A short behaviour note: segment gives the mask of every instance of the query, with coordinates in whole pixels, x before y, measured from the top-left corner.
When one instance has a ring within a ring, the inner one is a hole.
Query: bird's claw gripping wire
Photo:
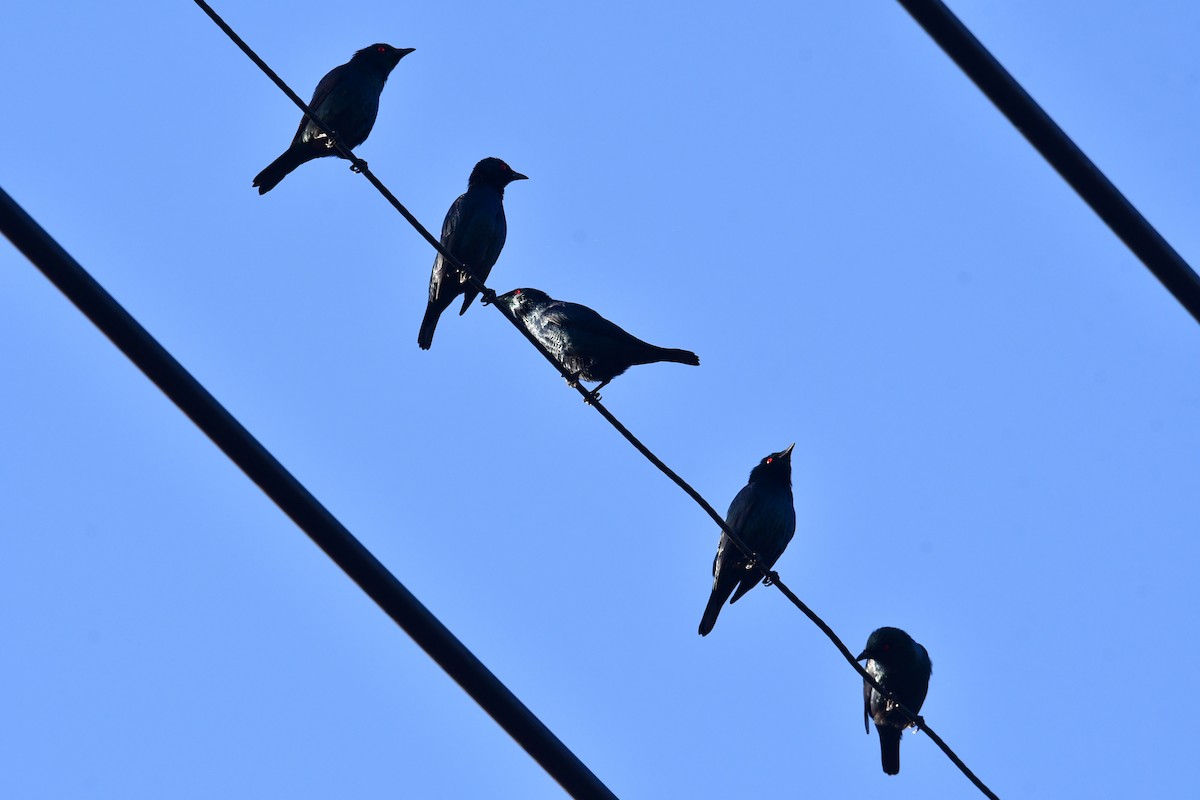
[[[369,167],[368,166],[367,162],[360,159],[358,159],[350,164],[350,170],[356,174],[360,174]]]
[[[777,572],[773,571],[769,571],[763,578],[762,583],[765,586],[770,586],[774,584],[774,582],[778,580],[778,576]]]
[[[584,399],[585,404],[592,405],[600,401],[601,397],[599,391],[611,381],[605,380],[600,383],[585,396]]]
[[[487,306],[495,303],[497,296],[494,290],[485,287],[484,289],[480,291],[480,304],[483,306]]]

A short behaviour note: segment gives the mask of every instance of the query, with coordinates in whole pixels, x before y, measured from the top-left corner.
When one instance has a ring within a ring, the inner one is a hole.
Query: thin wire
[[[924,720],[897,700],[894,695],[875,680],[855,659],[851,652],[829,626],[783,584],[777,573],[765,567],[757,553],[729,528],[726,522],[702,496],[642,443],[602,404],[599,397],[582,386],[522,323],[496,302],[496,293],[477,278],[419,223],[383,184],[366,168],[366,164],[335,139],[335,146],[340,154],[347,158],[447,261],[464,275],[468,283],[479,292],[485,305],[493,305],[581,395],[585,401],[599,413],[646,458],[690,496],[716,523],[733,544],[749,558],[749,565],[762,575],[765,583],[773,584],[830,639],[860,676],[885,698],[913,724],[925,731],[963,773],[989,798],[999,800],[927,725]],[[194,0],[216,23],[288,96],[326,135],[334,136],[298,97],[216,13],[204,0]]]
[[[0,231],[149,378],[354,581],[573,797],[594,800],[615,800],[615,795],[492,673],[357,540],[262,444],[258,441],[96,281],[0,187]]]
[[[1127,246],[1174,296],[1195,319],[1200,323],[1200,277],[1190,266],[969,30],[940,0],[897,0],[907,11]]]

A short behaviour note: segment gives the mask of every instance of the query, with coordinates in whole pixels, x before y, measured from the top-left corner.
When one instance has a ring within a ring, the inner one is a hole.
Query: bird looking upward
[[[915,714],[919,712],[927,694],[932,668],[931,661],[925,648],[904,631],[893,627],[881,627],[870,634],[865,648],[856,660],[868,659],[864,668],[878,683],[894,695],[899,702]],[[890,776],[900,772],[899,750],[902,731],[913,723],[895,705],[864,681],[864,726],[869,734],[868,718],[873,719],[879,736],[883,771]]]
[[[414,52],[414,48],[396,48],[384,43],[377,43],[356,52],[349,62],[334,68],[320,80],[308,105],[311,110],[345,147],[354,149],[365,141],[372,130],[378,111],[381,92],[391,71],[405,55]],[[302,117],[297,131],[288,149],[254,178],[252,185],[263,195],[273,188],[292,171],[302,164],[317,158],[339,154],[332,142],[308,117]]]
[[[504,246],[507,230],[503,199],[506,186],[513,181],[526,180],[527,176],[514,171],[501,159],[490,157],[477,162],[469,177],[467,191],[455,200],[446,214],[441,233],[441,245],[481,281],[486,281]],[[464,295],[464,300],[459,315],[463,315],[479,291],[463,281],[457,269],[448,264],[440,253],[435,258],[430,279],[427,307],[419,330],[418,343],[421,349],[429,349],[441,314],[451,305],[457,296]]]
[[[794,535],[796,523],[791,482],[791,456],[794,443],[783,450],[764,457],[751,472],[748,481],[731,502],[726,518],[727,526],[745,545],[755,551],[761,560],[760,565],[768,570],[772,568]],[[759,582],[761,576],[749,557],[722,531],[714,561],[712,590],[699,627],[700,636],[705,636],[711,632],[726,598],[732,605]]]

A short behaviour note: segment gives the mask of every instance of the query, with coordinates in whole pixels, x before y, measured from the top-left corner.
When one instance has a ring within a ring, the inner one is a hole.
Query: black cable
[[[702,496],[642,443],[601,404],[599,397],[574,381],[573,386],[616,430],[652,463],[689,495],[717,524],[739,550],[749,558],[749,566],[757,570],[767,582],[772,583],[822,630],[864,680],[888,700],[915,725],[926,731],[930,737],[986,796],[996,800],[996,796],[975,776],[948,746],[925,724],[924,720],[901,703],[860,665],[831,628],[783,584],[778,574],[763,566],[759,557],[739,536],[730,529],[725,521]],[[494,305],[559,372],[566,380],[573,377],[518,320],[495,302],[497,295],[445,249],[367,168],[366,164],[335,139],[335,146],[376,188],[450,264],[460,270],[469,284],[480,292],[484,303]],[[324,133],[332,137],[332,133],[282,80],[220,17],[204,0],[194,0],[252,61],[262,69]]]
[[[574,798],[615,800],[615,796],[553,733],[389,572],[337,519],[59,245],[4,190],[0,188],[0,231],[223,451],[253,481],[444,670]]]
[[[1200,277],[1008,72],[957,17],[939,0],[897,0],[907,11],[1132,251],[1196,320],[1200,322]]]

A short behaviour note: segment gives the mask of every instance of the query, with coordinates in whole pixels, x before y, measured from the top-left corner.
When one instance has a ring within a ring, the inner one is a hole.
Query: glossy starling
[[[932,667],[927,651],[904,631],[893,627],[881,627],[871,634],[864,650],[856,659],[867,659],[865,670],[902,704],[915,714],[919,712],[927,693]],[[900,769],[899,747],[902,731],[911,724],[909,720],[864,680],[864,726],[869,734],[868,718],[873,719],[879,736],[883,771],[889,775],[897,775]]]
[[[513,181],[528,179],[525,175],[514,171],[503,161],[497,158],[485,158],[476,164],[469,177],[467,191],[456,199],[447,212],[442,228],[441,244],[481,281],[486,281],[505,243],[507,229],[503,203],[505,187]],[[430,280],[428,303],[418,336],[420,349],[429,349],[440,316],[460,294],[465,296],[459,315],[465,312],[479,292],[461,281],[459,273],[438,254],[435,259]]]
[[[391,71],[405,55],[414,52],[414,48],[395,48],[385,43],[377,43],[355,53],[349,62],[333,69],[321,79],[308,106],[338,138],[342,144],[351,149],[356,148],[366,140],[373,126],[378,112],[380,95]],[[288,149],[254,178],[253,184],[262,195],[271,190],[287,175],[303,163],[324,156],[339,155],[329,139],[306,117],[302,117],[297,133]]]
[[[791,455],[794,443],[784,450],[767,456],[751,471],[747,485],[740,490],[730,505],[726,518],[727,525],[745,545],[753,549],[759,556],[763,567],[771,569],[794,535],[796,522],[791,484]],[[736,602],[759,582],[761,575],[752,565],[750,559],[722,531],[713,565],[713,587],[699,627],[700,635],[705,636],[712,630],[722,606],[732,593],[730,604]]]
[[[513,290],[497,298],[497,302],[512,313],[524,326],[573,376],[572,386],[579,380],[600,382],[590,394],[598,400],[598,391],[610,381],[623,373],[631,366],[665,361],[697,366],[700,362],[695,353],[686,350],[657,347],[635,337],[586,306],[553,299],[538,289],[524,288]]]

